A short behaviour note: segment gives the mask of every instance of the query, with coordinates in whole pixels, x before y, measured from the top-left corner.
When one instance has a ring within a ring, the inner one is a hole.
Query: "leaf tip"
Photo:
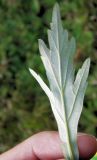
[[[29,67],[29,72],[34,76],[36,74],[34,70],[30,68]]]
[[[91,57],[87,58],[87,61],[90,65],[91,59],[90,58]]]
[[[90,68],[90,64],[91,60],[90,58],[91,57],[87,58],[85,62],[86,66],[88,66],[88,68]]]
[[[28,68],[29,72],[31,72],[31,68]]]
[[[59,10],[59,5],[57,1],[54,6],[54,10]]]
[[[59,16],[60,18],[60,8],[58,3],[56,2],[53,9],[52,20],[52,22],[55,22],[58,18]]]
[[[42,43],[42,39],[38,39],[38,41],[39,47]]]

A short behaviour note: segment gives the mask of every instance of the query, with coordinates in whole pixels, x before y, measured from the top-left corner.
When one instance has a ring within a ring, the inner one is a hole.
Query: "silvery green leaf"
[[[40,76],[33,70],[29,68],[30,73],[33,75],[33,76],[38,82],[42,88],[45,92],[48,97],[52,97],[52,94],[50,90],[46,84],[44,82]]]
[[[90,63],[90,59],[88,58],[84,63],[81,69],[80,68],[77,74],[75,79],[74,76],[74,69],[75,71],[73,64],[74,55],[76,52],[76,43],[74,37],[72,37],[69,41],[68,37],[68,33],[67,30],[64,30],[62,25],[59,8],[58,4],[57,3],[54,7],[53,12],[51,25],[51,29],[48,30],[48,32],[49,50],[47,47],[45,43],[41,40],[39,40],[39,48],[41,56],[41,58],[45,68],[50,87],[47,86],[38,74],[34,71],[30,69],[31,73],[38,82],[47,95],[50,101],[51,107],[55,117],[58,127],[60,138],[62,142],[63,153],[64,151],[65,153],[65,158],[68,160],[79,160],[79,155],[77,143],[77,130],[79,118],[82,111],[84,96],[87,84],[87,79],[89,71]]]

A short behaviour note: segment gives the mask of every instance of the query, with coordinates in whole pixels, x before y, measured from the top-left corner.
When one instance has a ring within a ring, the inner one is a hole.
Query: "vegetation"
[[[36,82],[31,76],[28,70],[29,67],[32,68],[39,73],[42,73],[44,81],[48,83],[45,77],[45,71],[39,56],[38,44],[37,39],[41,38],[47,41],[46,32],[47,28],[49,28],[49,24],[51,19],[52,8],[56,1],[54,0],[33,0],[27,1],[19,0],[21,1],[11,0],[1,0],[0,3],[0,152],[2,152],[13,146],[34,133],[45,130],[57,130],[56,123],[53,116],[48,99],[44,93]],[[90,70],[88,87],[86,93],[84,104],[84,108],[82,114],[79,125],[79,131],[89,133],[97,136],[97,116],[96,118],[97,110],[97,64],[97,45],[96,41],[97,37],[97,0],[89,0],[91,1],[83,0],[79,1],[75,0],[60,0],[59,3],[60,5],[63,23],[64,28],[68,29],[70,34],[74,35],[76,39],[77,43],[77,51],[75,59],[76,66],[76,70],[81,66],[86,57],[91,57],[91,66]]]

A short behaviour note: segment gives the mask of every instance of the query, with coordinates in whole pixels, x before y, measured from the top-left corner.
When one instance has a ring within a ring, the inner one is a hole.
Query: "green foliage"
[[[29,67],[45,75],[44,69],[40,60],[37,39],[40,37],[46,41],[47,37],[45,37],[46,30],[49,25],[51,18],[51,11],[54,4],[56,0],[33,0],[27,1],[19,0],[21,1],[11,0],[1,0],[0,3],[0,151],[4,151],[29,136],[36,132],[44,130],[51,130],[56,129],[56,125],[53,120],[53,116],[51,111],[49,102],[39,86],[37,85],[35,80],[33,80],[28,70]],[[68,29],[71,34],[76,38],[77,42],[77,51],[75,61],[77,68],[81,65],[84,59],[89,56],[91,57],[91,66],[89,79],[89,83],[85,98],[84,109],[80,121],[79,127],[79,131],[82,131],[93,134],[97,137],[97,116],[96,118],[97,110],[97,64],[96,66],[97,58],[97,45],[96,41],[97,37],[97,4],[96,0],[89,0],[91,1],[83,0],[79,1],[75,0],[67,0],[65,1],[61,0],[59,2],[61,10],[63,23],[64,28]],[[43,79],[47,82],[44,75]]]

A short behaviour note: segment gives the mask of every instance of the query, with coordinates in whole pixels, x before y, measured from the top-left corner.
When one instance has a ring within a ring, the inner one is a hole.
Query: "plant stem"
[[[70,132],[68,124],[66,115],[66,111],[63,113],[65,114],[64,117],[65,125],[64,123],[66,130],[66,134],[65,132],[66,136],[66,141],[67,139],[66,144],[66,146],[64,147],[65,144],[62,144],[63,148],[62,146],[63,149],[65,160],[77,160],[74,153],[73,147],[70,136]],[[65,111],[65,106],[64,95],[63,90],[61,90],[61,94],[62,106],[64,109]],[[66,148],[67,151],[65,151]],[[67,158],[66,156],[67,154]]]

